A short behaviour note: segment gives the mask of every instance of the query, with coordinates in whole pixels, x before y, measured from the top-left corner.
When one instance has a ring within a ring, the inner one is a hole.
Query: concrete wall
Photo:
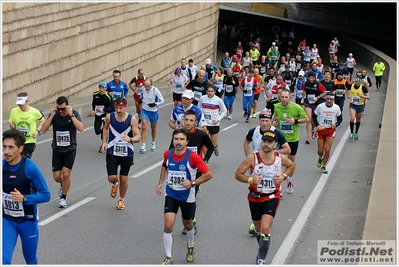
[[[120,2],[98,3],[63,3],[3,3],[3,112],[8,111],[15,106],[16,95],[20,92],[27,91],[31,105],[41,105],[55,102],[57,96],[64,95],[72,99],[91,95],[100,81],[108,81],[112,79],[112,70],[117,69],[122,71],[122,80],[128,83],[137,73],[139,68],[143,68],[146,75],[156,81],[165,81],[170,78],[174,69],[180,65],[181,58],[192,58],[198,66],[208,58],[216,60],[219,7],[219,3],[132,3]]]

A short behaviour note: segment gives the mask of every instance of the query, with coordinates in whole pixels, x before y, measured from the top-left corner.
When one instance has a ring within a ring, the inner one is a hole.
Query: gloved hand
[[[138,102],[138,104],[142,104],[144,102],[140,99]]]
[[[149,103],[148,106],[151,107],[155,107],[156,105],[156,103]]]
[[[247,94],[248,92],[248,90],[243,90],[244,94]]]

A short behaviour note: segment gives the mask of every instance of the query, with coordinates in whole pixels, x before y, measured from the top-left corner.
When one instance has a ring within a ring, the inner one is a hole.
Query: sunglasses
[[[67,109],[65,108],[57,108],[58,111],[65,111]]]

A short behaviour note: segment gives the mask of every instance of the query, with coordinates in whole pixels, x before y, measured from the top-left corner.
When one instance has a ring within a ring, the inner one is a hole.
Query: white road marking
[[[161,161],[153,165],[152,166],[145,169],[129,177],[133,178],[137,178],[146,173],[162,165],[163,161]]]
[[[235,123],[227,127],[222,129],[222,131],[226,131],[233,127],[236,127],[234,126],[238,125],[238,123]]]
[[[46,219],[39,223],[39,226],[43,226],[46,225],[62,216],[87,203],[95,199],[95,197],[89,197],[69,207],[65,208],[60,212]]]
[[[303,227],[307,220],[325,185],[328,179],[331,172],[327,174],[322,174],[318,182],[309,196],[307,200],[299,214],[296,220],[273,259],[270,265],[283,265],[289,253],[297,240],[298,237],[302,231]],[[326,167],[328,170],[332,170],[340,154],[349,135],[350,130],[348,125],[348,127],[342,136],[339,143],[336,148]]]

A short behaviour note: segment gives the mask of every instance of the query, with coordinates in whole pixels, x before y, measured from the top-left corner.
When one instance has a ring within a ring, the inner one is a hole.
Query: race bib
[[[230,93],[233,92],[233,85],[226,85],[226,92]]]
[[[307,94],[307,99],[309,104],[313,104],[316,102],[312,99],[315,97],[315,94],[309,94],[308,96]]]
[[[112,98],[115,100],[117,98],[122,96],[122,92],[115,92],[112,94]]]
[[[290,134],[293,133],[293,125],[288,123],[285,121],[280,121],[280,129],[282,133]]]
[[[262,73],[265,73],[266,71],[266,67],[264,66],[263,65],[260,69],[261,74]]]
[[[30,137],[29,136],[29,130],[30,132],[29,128],[19,127],[17,127],[17,131],[18,130],[23,133],[26,138]]]
[[[197,101],[199,101],[202,95],[202,92],[196,91],[194,91],[194,99]]]
[[[285,83],[289,86],[291,86],[291,80],[285,80]]]
[[[24,208],[22,203],[13,201],[11,194],[10,194],[3,192],[3,205],[4,213],[10,216],[15,217],[25,217]]]
[[[276,189],[276,187],[273,179],[275,176],[274,174],[266,173],[267,174],[263,174],[262,180],[260,184],[257,185],[257,191],[263,193],[270,194],[268,193],[273,193]]]
[[[180,88],[178,89],[182,88],[182,84],[178,83],[176,85],[175,83],[175,88]]]
[[[56,142],[57,146],[70,146],[70,132],[68,131],[56,131]]]
[[[358,96],[352,96],[352,103],[356,105],[360,104],[360,97]]]
[[[116,156],[127,156],[128,154],[128,149],[127,142],[121,141],[120,141],[114,145],[113,155]]]
[[[342,89],[336,89],[336,96],[343,96],[344,90]]]
[[[186,179],[186,172],[184,171],[175,171],[169,170],[168,173],[167,185],[171,188],[175,190],[185,190],[185,189],[182,184],[183,180]]]
[[[209,124],[213,124],[212,119],[212,114],[210,113],[205,113],[204,111],[203,115],[204,113],[204,117],[207,123]]]
[[[187,148],[196,153],[197,154],[198,154],[197,151],[197,147],[195,146],[187,146]]]
[[[332,123],[333,123],[333,117],[327,116],[326,116],[323,121],[323,123],[326,128],[327,125],[327,128],[330,128]]]
[[[100,107],[102,109],[104,109],[104,105],[99,105],[97,106],[96,104],[95,109],[95,115],[99,116],[104,114],[106,112],[102,111],[99,111]]]

